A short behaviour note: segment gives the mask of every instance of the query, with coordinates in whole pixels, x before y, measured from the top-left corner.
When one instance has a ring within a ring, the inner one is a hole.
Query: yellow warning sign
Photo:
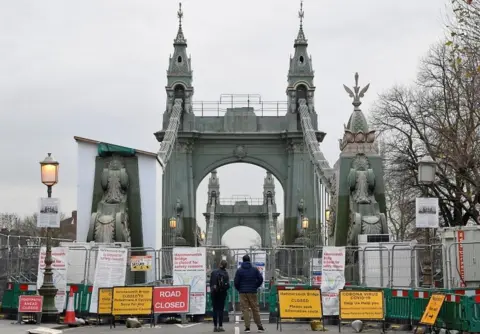
[[[432,325],[434,325],[436,321],[442,306],[446,297],[445,295],[441,294],[432,294],[427,305],[420,321],[421,324],[434,326]]]
[[[383,291],[362,291],[340,290],[339,295],[339,316],[341,320],[377,320],[379,321],[384,320],[384,296]]]
[[[152,313],[152,297],[153,287],[144,287],[132,286],[130,287],[114,287],[113,292],[112,315],[148,315]]]
[[[97,314],[102,315],[109,315],[111,314],[112,304],[112,288],[99,288],[98,293],[98,305]]]
[[[130,262],[131,266],[131,271],[148,271],[152,269],[152,264],[153,260],[151,255],[148,255],[144,256],[131,256]]]
[[[313,319],[320,319],[323,317],[322,306],[322,300],[320,290],[278,290],[279,306],[279,315],[281,319],[300,319],[304,318]]]

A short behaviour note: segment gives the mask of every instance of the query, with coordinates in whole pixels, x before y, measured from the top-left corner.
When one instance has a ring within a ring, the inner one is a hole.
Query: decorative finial
[[[345,85],[343,85],[343,86],[345,90],[353,100],[352,104],[354,105],[355,109],[357,109],[361,104],[361,103],[360,99],[363,98],[369,87],[369,83],[363,88],[360,91],[360,87],[358,85],[358,81],[359,77],[358,73],[355,73],[355,86],[353,87],[353,91]]]
[[[303,27],[303,20],[304,16],[303,5],[303,0],[301,0],[300,5],[300,9],[298,13],[298,16],[300,20],[300,27]]]
[[[179,21],[179,27],[183,26],[182,25],[182,20],[183,16],[182,5],[180,1],[179,3],[179,11],[178,9],[177,14]]]

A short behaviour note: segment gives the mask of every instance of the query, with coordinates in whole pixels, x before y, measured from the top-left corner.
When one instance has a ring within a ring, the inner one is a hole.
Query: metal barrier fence
[[[413,288],[422,286],[452,288],[465,286],[465,281],[480,281],[480,265],[476,260],[480,255],[480,242],[451,243],[448,247],[440,245],[432,245],[378,244],[374,246],[356,247],[346,247],[345,274],[347,284],[357,286],[400,288]],[[310,283],[312,279],[311,259],[322,257],[323,247],[309,248],[295,245],[272,248],[249,248],[235,249],[222,246],[206,247],[206,258],[207,274],[218,266],[222,259],[227,260],[229,273],[232,279],[244,254],[250,254],[252,262],[264,262],[264,278],[269,281],[295,280],[299,283]],[[172,247],[155,250],[151,248],[129,248],[128,256],[129,260],[126,268],[128,284],[139,284],[150,282],[157,284],[172,284],[173,264]],[[40,245],[30,246],[0,247],[0,293],[6,282],[36,282],[38,273],[38,264]],[[68,273],[67,282],[77,284],[93,284],[98,247],[88,248],[74,245],[69,247]],[[131,270],[130,261],[131,256],[149,256],[152,260],[152,268],[145,272]],[[458,255],[461,250],[462,258]],[[431,261],[425,262],[428,257]]]

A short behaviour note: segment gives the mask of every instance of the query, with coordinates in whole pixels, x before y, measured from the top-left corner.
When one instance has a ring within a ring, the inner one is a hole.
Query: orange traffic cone
[[[69,295],[69,297],[66,311],[64,319],[64,324],[67,324],[72,325],[76,324],[76,320],[74,306],[74,294],[72,289],[71,288]]]

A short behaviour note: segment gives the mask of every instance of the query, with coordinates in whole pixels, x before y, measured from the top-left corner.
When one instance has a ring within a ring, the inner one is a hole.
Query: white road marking
[[[240,330],[238,326],[236,326],[234,332],[235,334],[239,334],[240,332]]]
[[[183,328],[188,328],[201,324],[199,323],[195,323],[191,324],[184,324],[186,325],[180,324],[176,324],[178,327]]]

